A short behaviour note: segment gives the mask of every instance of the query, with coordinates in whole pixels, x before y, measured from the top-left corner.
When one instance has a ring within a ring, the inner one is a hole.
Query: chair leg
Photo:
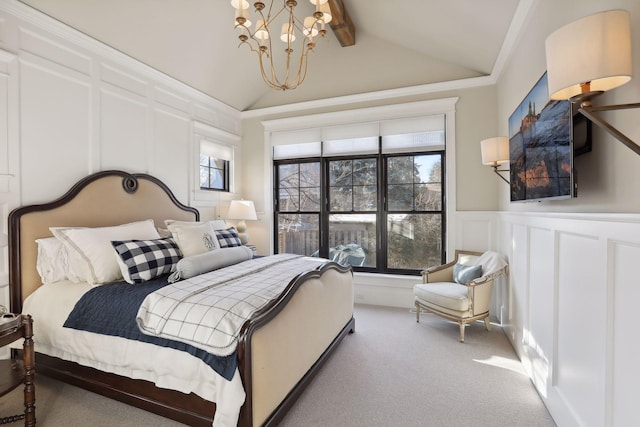
[[[466,326],[465,323],[460,323],[460,342],[463,343],[464,343],[465,327]]]
[[[487,331],[491,331],[491,326],[489,317],[485,317],[484,320],[485,326]]]
[[[419,323],[420,317],[420,307],[418,303],[416,301],[415,305],[416,311],[416,322]]]

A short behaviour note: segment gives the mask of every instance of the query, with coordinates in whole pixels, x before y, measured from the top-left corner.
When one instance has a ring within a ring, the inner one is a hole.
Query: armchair
[[[487,330],[491,330],[489,318],[489,306],[494,279],[507,271],[507,263],[498,253],[489,251],[484,253],[456,250],[454,260],[449,263],[439,266],[430,268],[422,272],[423,283],[414,285],[414,294],[416,313],[416,322],[419,322],[421,309],[458,323],[460,330],[460,342],[464,342],[464,337],[466,324],[483,319]]]

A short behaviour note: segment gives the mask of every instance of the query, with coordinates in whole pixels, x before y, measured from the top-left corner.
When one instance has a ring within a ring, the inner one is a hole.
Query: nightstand
[[[34,354],[32,319],[30,315],[21,315],[5,314],[0,319],[0,347],[5,346],[13,342],[23,339],[23,355],[22,360],[12,358],[0,361],[0,397],[15,389],[19,384],[24,383],[24,403],[25,409],[23,414],[0,418],[0,424],[7,424],[25,419],[25,426],[31,427],[36,425],[35,408],[35,388],[34,379],[35,375],[34,368],[35,359]]]

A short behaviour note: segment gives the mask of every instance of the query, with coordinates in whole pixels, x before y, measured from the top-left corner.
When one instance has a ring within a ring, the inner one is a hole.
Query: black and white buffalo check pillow
[[[242,246],[242,243],[236,230],[233,226],[226,229],[215,230],[216,236],[218,240],[220,247],[221,248],[233,247]]]
[[[138,240],[116,241],[111,242],[117,254],[118,261],[123,277],[125,281],[132,284],[147,281],[166,273],[170,273],[174,271],[177,263],[182,256],[177,244],[172,238],[162,238],[164,239],[146,240]]]

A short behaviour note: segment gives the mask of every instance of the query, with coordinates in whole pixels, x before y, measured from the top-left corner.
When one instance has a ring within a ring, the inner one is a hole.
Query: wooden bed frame
[[[280,296],[244,324],[238,346],[239,371],[247,395],[240,412],[239,426],[272,426],[279,422],[344,337],[354,331],[352,270],[334,263],[327,263],[317,270],[301,274],[291,282]],[[11,311],[21,312],[23,300],[40,286],[40,278],[36,270],[37,239],[51,236],[49,226],[108,226],[152,218],[157,226],[163,224],[165,219],[198,221],[200,212],[179,202],[166,185],[156,178],[145,174],[131,174],[121,171],[105,171],[88,176],[77,183],[62,197],[50,203],[20,207],[9,214],[9,263]],[[151,382],[131,379],[36,352],[36,373],[47,375],[192,426],[211,426],[216,404],[196,395],[158,388]],[[274,337],[287,345],[268,345]],[[33,333],[37,338],[37,322]]]

